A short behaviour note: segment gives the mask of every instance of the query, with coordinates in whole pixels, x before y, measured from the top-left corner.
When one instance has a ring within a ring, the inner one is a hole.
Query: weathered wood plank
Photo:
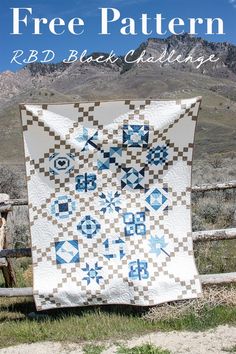
[[[16,276],[14,268],[13,261],[12,259],[7,259],[7,265],[6,267],[2,267],[3,276],[4,276],[6,286],[10,288],[13,287],[15,287],[17,284]]]
[[[32,256],[31,252],[31,248],[22,248],[18,249],[4,249],[0,251],[0,257],[17,258],[26,257],[30,257]]]
[[[236,228],[231,228],[227,229],[210,230],[202,231],[197,231],[192,233],[193,237],[193,241],[197,242],[208,241],[223,240],[236,239]]]
[[[200,275],[200,279],[202,284],[204,285],[223,284],[236,283],[236,272],[231,272],[233,273],[210,274]],[[33,289],[31,288],[0,288],[0,297],[19,297],[32,296],[33,294]]]
[[[8,229],[8,217],[9,213],[1,210],[0,212],[1,224],[1,243],[0,248],[3,249],[13,248],[12,241],[12,237],[11,230]],[[8,259],[6,258],[4,263],[6,263],[1,266],[2,273],[5,281],[5,286],[10,288],[16,286],[16,277],[13,264],[13,260],[12,259]],[[0,194],[0,206],[4,203],[8,204],[10,199],[8,194]]]
[[[222,183],[209,184],[205,184],[198,186],[193,186],[192,188],[192,192],[202,192],[218,190],[224,190],[229,189],[236,188],[236,180],[231,181]]]
[[[4,218],[0,216],[0,252],[2,251],[5,245],[6,229],[6,222],[5,218]],[[7,261],[5,257],[1,256],[0,257],[0,268],[2,267],[6,267],[7,265]]]
[[[0,202],[0,212],[7,212],[11,211],[13,206],[19,206],[28,205],[28,200],[26,199],[10,199],[12,200],[4,201]]]
[[[225,284],[236,283],[236,272],[230,272],[232,273],[228,273],[210,274],[200,275],[200,277],[202,284],[206,285],[221,284]]]
[[[32,296],[33,294],[33,289],[30,287],[26,288],[0,288],[0,297],[19,297]]]

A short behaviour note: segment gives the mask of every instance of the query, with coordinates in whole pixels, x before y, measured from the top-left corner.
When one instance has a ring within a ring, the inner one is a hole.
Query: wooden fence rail
[[[200,278],[202,285],[212,285],[221,284],[219,285],[225,284],[236,283],[236,272],[232,272],[233,273],[208,274],[200,275]],[[0,297],[22,297],[33,296],[33,289],[30,287],[26,288],[0,288]]]
[[[208,241],[227,240],[232,239],[236,239],[236,228],[233,228],[229,229],[223,229],[217,230],[201,231],[193,232],[193,242]],[[15,258],[30,257],[32,256],[31,252],[31,248],[20,248],[18,249],[6,249],[0,250],[0,258]]]
[[[236,228],[231,228],[227,229],[210,230],[202,231],[197,231],[192,233],[193,241],[197,242],[206,241],[212,241],[225,240],[236,239]]]
[[[193,232],[193,242],[199,242],[236,239],[236,228],[230,228],[232,229],[210,230]],[[214,284],[223,284],[236,283],[236,272],[230,272],[232,273],[208,274],[200,275],[200,278],[203,285]],[[0,260],[6,260],[11,265],[11,258],[30,257],[32,256],[30,248],[12,249],[6,248],[8,247],[0,248]],[[13,206],[21,206],[28,205],[27,199],[9,199],[9,197],[5,199],[0,199],[0,220],[7,219],[8,212],[11,211]],[[232,181],[224,183],[206,184],[192,187],[192,192],[199,192],[218,191],[223,190],[232,189],[236,188],[236,181]],[[8,288],[0,288],[0,297],[5,296],[9,297],[18,296],[33,296],[33,288],[13,288],[7,284]],[[13,286],[15,285],[13,280]]]
[[[236,188],[236,180],[233,180],[233,181],[222,183],[208,184],[204,184],[199,186],[197,185],[192,187],[191,191],[195,193],[195,192],[199,192],[218,191],[223,190],[232,189]],[[9,200],[1,202],[0,203],[0,212],[6,212],[12,209],[12,206],[21,206],[28,205],[28,200],[26,199],[9,199]]]
[[[207,184],[205,184],[198,186],[197,185],[192,187],[192,192],[199,192],[216,191],[229,189],[236,188],[236,180],[234,180],[232,181],[227,182],[223,183]]]

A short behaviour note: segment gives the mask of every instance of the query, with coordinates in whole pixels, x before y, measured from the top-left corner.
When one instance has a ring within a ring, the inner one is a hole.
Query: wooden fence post
[[[6,204],[10,197],[6,194],[0,194],[0,250],[2,249],[6,249],[10,247],[12,248],[12,237],[11,233],[7,229],[7,221],[8,211],[1,211],[1,204]],[[0,258],[0,268],[2,271],[5,282],[5,286],[11,288],[16,286],[16,277],[13,264],[13,260],[12,259],[4,258]]]

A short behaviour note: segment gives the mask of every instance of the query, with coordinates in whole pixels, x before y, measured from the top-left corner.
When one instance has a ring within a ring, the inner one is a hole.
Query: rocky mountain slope
[[[196,138],[197,143],[195,153],[197,158],[202,157],[206,154],[229,153],[235,149],[236,113],[236,47],[228,43],[210,43],[200,38],[193,38],[187,35],[172,36],[164,40],[156,39],[150,39],[139,47],[136,51],[136,57],[144,50],[146,51],[145,58],[152,56],[159,57],[165,48],[169,54],[173,49],[184,57],[191,55],[195,58],[201,56],[209,57],[212,53],[220,58],[218,62],[204,64],[200,69],[196,69],[196,65],[190,63],[184,64],[168,63],[162,64],[158,63],[132,64],[126,64],[121,56],[115,64],[100,64],[94,63],[84,64],[77,62],[70,64],[44,64],[36,63],[28,65],[15,73],[7,71],[0,74],[0,139],[2,148],[0,150],[0,164],[22,164],[23,158],[22,138],[18,106],[19,102],[42,102],[75,101],[91,99],[134,98],[178,98],[199,95],[203,96],[203,101]],[[95,52],[94,56],[100,54]]]

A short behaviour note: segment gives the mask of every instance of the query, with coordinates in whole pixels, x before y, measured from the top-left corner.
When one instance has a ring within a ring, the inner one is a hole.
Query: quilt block
[[[24,104],[20,105],[24,142],[29,206],[34,282],[33,290],[37,311],[51,308],[105,304],[154,305],[173,300],[194,298],[200,296],[202,292],[201,285],[193,254],[191,228],[191,168],[195,127],[201,98],[196,98],[173,101],[155,100],[125,100],[86,102],[60,104]]]

